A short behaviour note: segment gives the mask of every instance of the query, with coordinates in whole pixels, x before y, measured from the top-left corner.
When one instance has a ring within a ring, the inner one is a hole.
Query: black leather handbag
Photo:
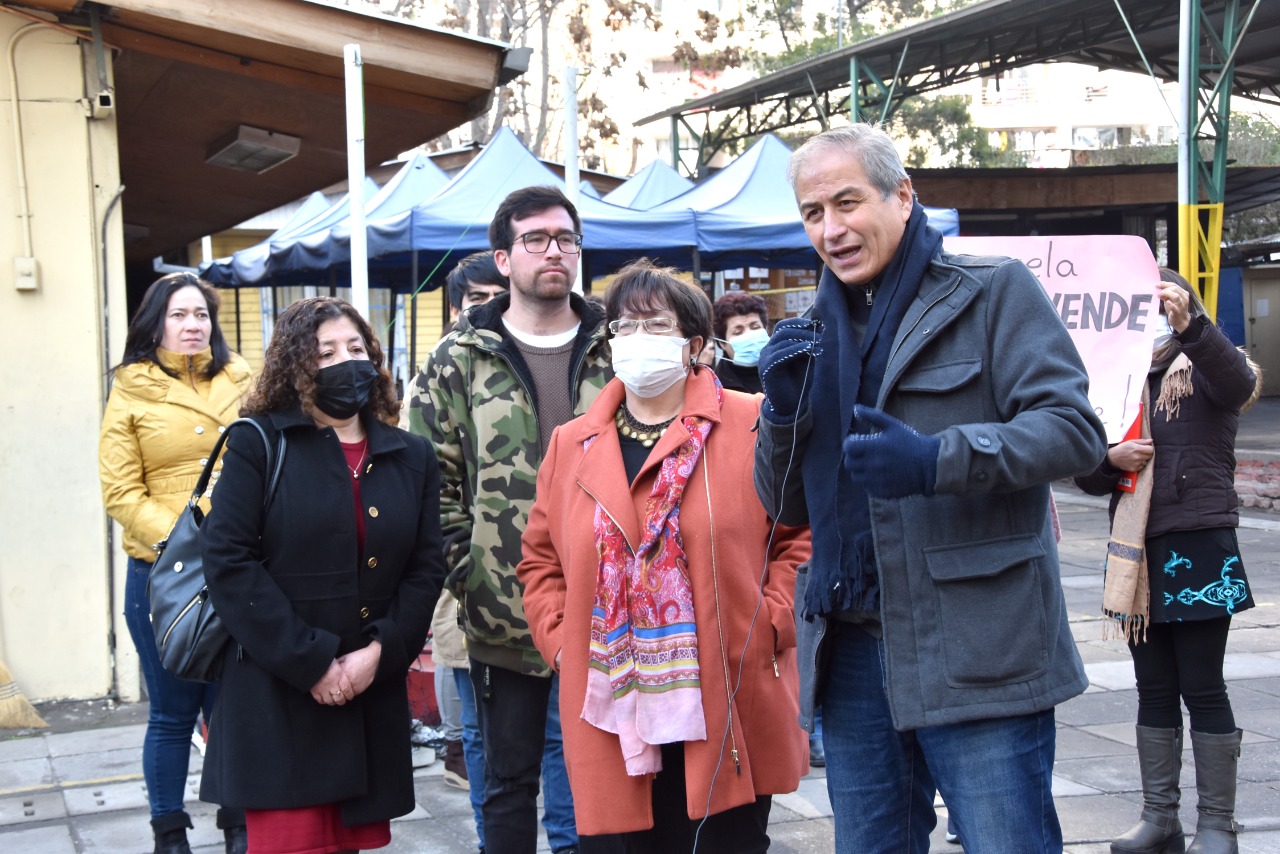
[[[209,599],[200,544],[200,528],[205,516],[199,505],[225,443],[236,426],[249,425],[259,433],[266,449],[267,469],[273,471],[262,503],[265,510],[271,503],[283,464],[286,448],[284,432],[280,432],[278,448],[273,452],[266,431],[251,419],[241,418],[232,422],[219,438],[208,458],[190,499],[166,538],[156,545],[158,553],[149,576],[148,585],[152,624],[161,663],[173,675],[188,681],[209,682],[219,678],[223,650],[230,637]]]

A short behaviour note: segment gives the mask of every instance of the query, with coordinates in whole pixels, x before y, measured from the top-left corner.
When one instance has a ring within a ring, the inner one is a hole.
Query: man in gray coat
[[[788,171],[807,233],[826,266],[810,316],[781,321],[759,361],[765,401],[754,475],[761,500],[780,523],[812,525],[814,549],[810,570],[796,580],[803,725],[810,727],[814,701],[822,705],[827,777],[839,852],[926,852],[934,822],[933,793],[941,791],[967,853],[1060,851],[1063,843],[1050,788],[1055,746],[1054,706],[1082,692],[1088,684],[1067,623],[1050,508],[1049,482],[1092,470],[1106,450],[1104,429],[1089,404],[1084,366],[1046,294],[1025,264],[1008,258],[956,256],[943,251],[889,137],[871,126],[855,125],[822,133],[794,152]]]

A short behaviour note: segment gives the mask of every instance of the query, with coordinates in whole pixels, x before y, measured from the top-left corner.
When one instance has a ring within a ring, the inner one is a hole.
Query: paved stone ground
[[[151,850],[145,794],[139,770],[146,704],[120,706],[101,700],[41,707],[52,727],[46,732],[0,731],[0,851],[10,854],[142,854]],[[1100,564],[1108,533],[1104,501],[1081,495],[1068,485],[1056,487],[1063,527],[1063,580],[1073,632],[1090,677],[1089,691],[1059,707],[1055,799],[1071,854],[1106,854],[1108,839],[1129,827],[1139,812],[1140,795],[1133,731],[1137,708],[1131,664],[1123,644],[1102,640]],[[1240,769],[1238,820],[1246,827],[1239,844],[1245,854],[1280,851],[1280,514],[1247,514],[1238,533],[1258,607],[1235,617],[1226,664],[1233,706],[1245,736]],[[467,794],[444,786],[439,763],[419,770],[416,781],[417,811],[394,823],[391,851],[421,854],[468,854],[476,849]],[[833,851],[831,813],[821,769],[815,769],[795,793],[776,798],[771,819],[772,851],[784,854]],[[211,807],[194,799],[201,757],[193,749],[188,806],[197,825],[190,838],[198,854],[213,854],[222,850]],[[1194,772],[1188,743],[1183,774],[1183,824],[1195,826]],[[932,839],[934,852],[960,852],[943,840],[942,820]]]

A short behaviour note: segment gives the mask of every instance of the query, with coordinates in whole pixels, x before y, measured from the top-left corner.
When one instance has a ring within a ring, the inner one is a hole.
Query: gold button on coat
[[[369,516],[375,518],[380,514],[376,506],[371,506],[368,511]]]
[[[376,557],[370,557],[367,562],[367,566],[370,568],[376,568],[378,564],[378,561]]]
[[[362,619],[367,619],[370,613],[368,607],[362,607],[359,612]]]

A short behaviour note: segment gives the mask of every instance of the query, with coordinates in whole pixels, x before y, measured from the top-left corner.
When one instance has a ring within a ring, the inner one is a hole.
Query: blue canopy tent
[[[689,190],[695,186],[693,182],[677,173],[675,169],[664,161],[654,161],[603,197],[607,202],[636,210],[648,210]]]
[[[303,272],[326,270],[349,261],[351,225],[349,206],[339,219],[319,223],[306,233],[283,241],[272,242],[268,272],[286,272],[294,277]],[[371,196],[366,196],[365,223],[398,215],[410,210],[421,201],[434,195],[450,183],[449,176],[425,154],[418,154],[408,160],[384,187]],[[349,275],[343,274],[342,279],[349,279]]]
[[[216,278],[235,277],[224,284],[250,285],[261,284],[271,277],[278,283],[303,280],[308,272],[326,269],[336,262],[327,258],[332,237],[348,245],[350,237],[350,204],[347,195],[320,214],[287,229],[282,229],[262,243],[233,255],[230,270],[220,269],[210,271]],[[443,188],[449,181],[448,175],[423,153],[409,159],[384,187],[379,189],[371,179],[365,178],[365,220],[393,215],[404,211]]]
[[[817,266],[818,260],[801,222],[792,189],[786,180],[786,167],[792,150],[772,134],[767,134],[728,165],[687,192],[655,207],[652,212],[666,212],[692,208],[696,217],[701,268],[720,270],[747,266],[804,268]],[[945,234],[958,234],[958,217],[954,209],[925,208],[931,223]]]
[[[344,194],[330,205],[323,195],[316,191],[286,224],[261,243],[236,252],[228,259],[217,259],[202,270],[202,276],[213,284],[221,286],[248,286],[264,284],[268,274],[273,244],[285,241],[326,228],[347,216],[350,208],[349,194]],[[366,198],[372,198],[379,192],[377,184],[366,177],[364,186]],[[313,203],[317,196],[325,206],[317,209]],[[311,215],[304,218],[300,215],[307,210]]]
[[[489,248],[488,226],[500,202],[515,189],[545,184],[565,190],[564,182],[529,151],[510,129],[503,127],[448,186],[406,212],[369,222],[370,273],[406,267],[408,258],[416,252],[419,269],[449,264],[449,259],[459,259],[469,253]],[[577,206],[584,225],[584,258],[592,275],[615,269],[636,258],[646,256],[671,264],[689,265],[695,240],[693,214],[687,210],[658,213],[639,212],[614,205],[581,193]]]
[[[260,244],[241,251],[249,253],[257,249],[264,259],[269,252],[269,245],[271,241],[294,232],[302,225],[320,216],[333,205],[324,194],[318,191],[313,191],[287,220]],[[227,286],[235,284],[234,275],[230,268],[235,256],[217,259],[201,266],[201,276],[214,284]]]

